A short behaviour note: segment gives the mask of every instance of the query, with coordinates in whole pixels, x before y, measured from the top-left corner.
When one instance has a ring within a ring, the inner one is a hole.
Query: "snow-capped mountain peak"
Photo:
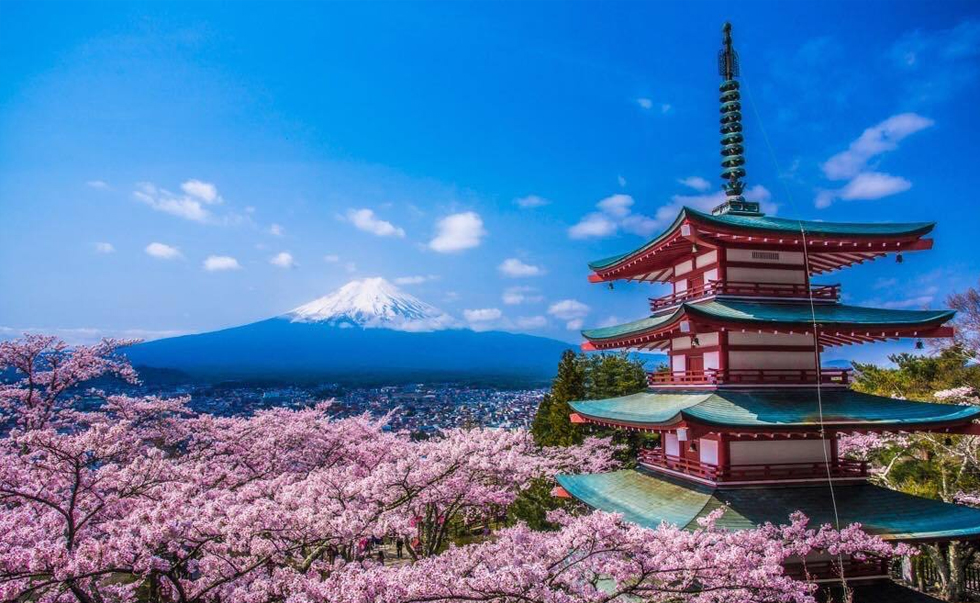
[[[399,289],[381,277],[375,277],[352,281],[332,293],[295,308],[283,316],[293,322],[307,322],[324,323],[336,326],[358,326],[364,328],[385,328],[404,331],[431,331],[455,327],[457,323],[453,318],[431,305]]]

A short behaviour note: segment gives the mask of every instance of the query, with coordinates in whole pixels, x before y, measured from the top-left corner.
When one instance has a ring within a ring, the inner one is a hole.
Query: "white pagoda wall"
[[[795,284],[805,284],[807,280],[803,265],[804,261],[803,254],[799,252],[743,249],[737,248],[727,248],[725,252],[726,261],[731,262],[760,264],[760,267],[729,266],[726,271],[728,281],[737,282]],[[798,269],[785,269],[765,268],[766,264],[772,264],[798,267]]]
[[[730,441],[730,465],[745,464],[813,462],[825,462],[824,450],[830,459],[830,440],[772,440],[770,441]]]
[[[814,346],[814,341],[812,335],[800,333],[768,333],[729,331],[728,336],[728,346],[772,346],[770,351],[729,350],[728,366],[732,369],[815,369],[816,359],[812,350],[800,351],[780,350],[779,347],[798,346]]]

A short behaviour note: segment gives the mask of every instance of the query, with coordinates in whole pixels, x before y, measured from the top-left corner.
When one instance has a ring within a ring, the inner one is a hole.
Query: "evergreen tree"
[[[585,399],[586,395],[585,383],[586,373],[583,357],[577,356],[572,350],[566,350],[563,354],[558,367],[558,371],[550,392],[542,400],[531,429],[537,444],[544,446],[567,446],[580,443],[584,438],[583,430],[577,425],[570,423],[569,416],[572,410],[567,402]]]

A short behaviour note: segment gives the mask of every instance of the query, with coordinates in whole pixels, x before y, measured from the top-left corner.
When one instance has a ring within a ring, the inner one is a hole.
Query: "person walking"
[[[402,537],[398,537],[395,544],[396,546],[396,554],[398,559],[402,559],[403,555],[404,541]]]

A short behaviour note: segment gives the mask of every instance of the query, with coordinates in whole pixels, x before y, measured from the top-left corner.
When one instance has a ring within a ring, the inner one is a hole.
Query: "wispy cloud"
[[[915,133],[930,127],[934,124],[933,120],[914,113],[902,113],[891,117],[867,129],[845,150],[833,156],[822,165],[823,174],[830,180],[849,180],[844,186],[836,189],[826,189],[819,191],[815,199],[815,206],[822,209],[830,206],[836,199],[851,200],[875,200],[911,189],[912,183],[904,178],[873,170],[871,162],[885,153],[896,150],[902,140]]]
[[[588,214],[568,230],[569,238],[576,239],[599,238],[614,235],[620,230],[643,236],[649,236],[657,227],[655,220],[645,215],[632,212],[634,201],[630,195],[623,194],[614,194],[599,201],[596,206],[601,211]]]
[[[269,263],[275,266],[288,269],[296,266],[295,260],[292,254],[287,251],[283,251],[270,258]]]
[[[541,315],[534,315],[536,316],[518,317],[516,320],[517,327],[521,329],[531,330],[544,328],[548,325],[548,321],[546,317]]]
[[[88,345],[98,343],[102,338],[152,340],[186,334],[182,331],[176,330],[159,330],[136,328],[69,327],[14,327],[0,325],[0,341],[5,340],[20,339],[25,333],[42,333],[59,337],[70,345]]]
[[[480,246],[483,237],[487,234],[480,216],[474,212],[464,212],[447,216],[438,221],[436,225],[436,235],[429,243],[429,248],[440,253],[452,253]]]
[[[485,322],[497,320],[502,317],[502,312],[497,308],[484,308],[480,309],[466,309],[463,311],[464,317],[468,322]]]
[[[700,192],[706,191],[711,187],[711,183],[704,178],[697,176],[692,176],[684,178],[678,180],[679,183]]]
[[[391,222],[378,218],[372,209],[360,208],[362,209],[349,209],[346,213],[346,220],[360,230],[382,237],[396,237],[401,238],[405,237],[405,231],[401,228],[394,225]]]
[[[105,242],[95,242],[94,247],[96,252],[102,254],[110,254],[116,251],[115,247],[111,243]]]
[[[636,99],[636,103],[643,109],[648,110],[652,108],[654,104],[653,100],[649,98],[641,97]]]
[[[514,203],[518,206],[525,209],[541,207],[549,204],[550,201],[534,194],[515,199]]]
[[[689,207],[703,211],[708,211],[725,202],[727,197],[724,191],[720,190],[715,192],[696,195],[684,195],[676,194],[671,197],[671,202],[658,208],[655,214],[656,227],[660,227],[672,221],[683,207]],[[750,201],[759,202],[764,212],[770,214],[777,213],[778,207],[771,200],[771,193],[767,188],[761,185],[755,185],[745,190],[743,196]]]
[[[517,305],[525,303],[537,303],[543,301],[544,297],[539,294],[537,288],[528,286],[516,286],[507,288],[502,295],[502,300],[504,304],[511,305]]]
[[[544,274],[544,270],[539,266],[527,264],[516,258],[508,258],[501,263],[498,267],[499,272],[505,276],[512,278],[516,278],[538,276]]]
[[[589,306],[575,299],[566,299],[554,303],[548,307],[547,313],[561,320],[566,321],[566,328],[570,330],[577,330],[582,328],[584,317],[588,315],[591,310]]]
[[[269,233],[274,236],[284,236],[284,229],[280,224],[272,223],[269,228]]]
[[[241,266],[235,257],[228,256],[212,255],[205,259],[202,266],[204,270],[211,272],[235,270],[241,269]]]
[[[416,275],[414,276],[403,276],[393,279],[396,284],[404,286],[411,285],[416,285],[437,280],[440,278],[435,275]]]
[[[188,220],[204,223],[214,221],[212,207],[223,202],[215,186],[210,183],[192,179],[181,184],[182,194],[177,194],[158,187],[148,182],[139,183],[133,194],[135,198],[149,206],[154,210],[170,214]]]
[[[104,190],[108,190],[110,187],[108,183],[102,180],[91,180],[86,182],[87,186],[95,189]]]
[[[184,257],[178,248],[159,242],[152,242],[144,248],[145,253],[155,258],[168,260],[178,259]]]

